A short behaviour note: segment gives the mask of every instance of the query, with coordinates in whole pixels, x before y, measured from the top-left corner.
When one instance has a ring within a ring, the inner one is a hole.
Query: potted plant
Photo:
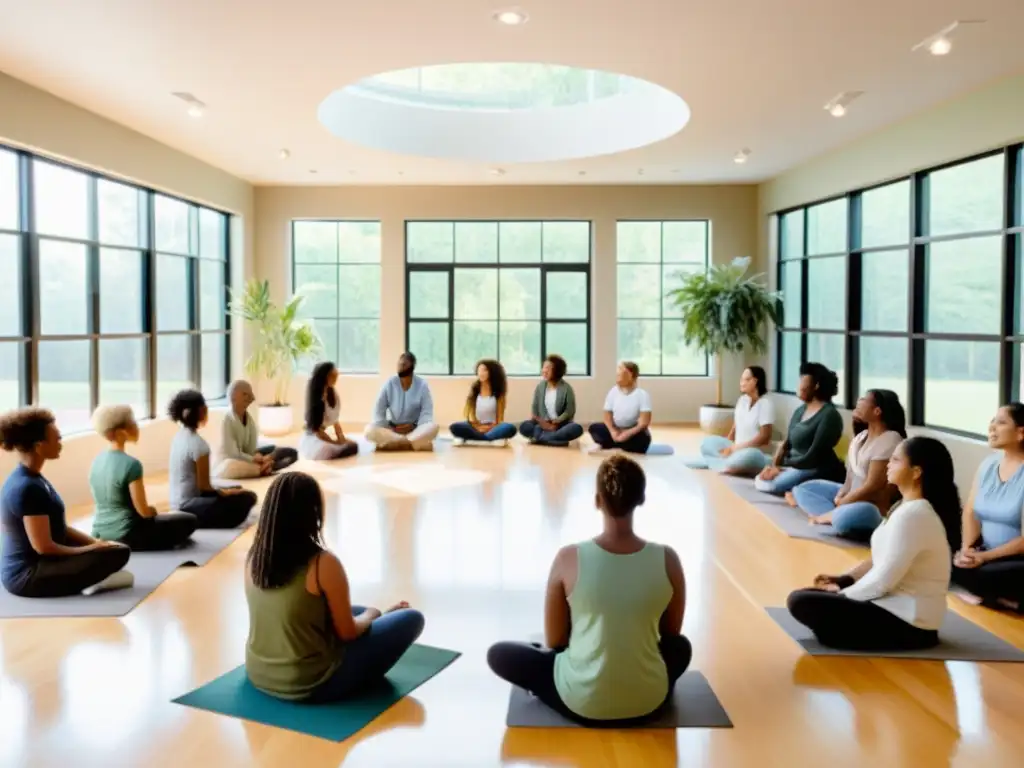
[[[272,385],[272,396],[269,402],[259,405],[258,422],[262,433],[269,436],[277,436],[289,433],[293,426],[292,408],[288,401],[289,389],[295,368],[304,358],[317,354],[322,348],[321,341],[310,323],[297,318],[298,311],[304,299],[303,295],[294,295],[281,309],[270,299],[269,281],[250,280],[240,294],[232,293],[229,309],[230,313],[246,322],[254,332],[254,349],[245,364],[245,370],[250,379],[264,379]]]
[[[725,265],[713,265],[707,272],[685,275],[680,286],[666,294],[682,312],[683,336],[686,343],[706,354],[714,356],[716,361],[717,387],[716,403],[702,406],[700,410],[700,425],[704,431],[713,434],[727,434],[732,424],[733,407],[722,403],[722,359],[725,354],[751,353],[763,354],[769,349],[763,332],[767,323],[779,324],[781,317],[781,293],[770,291],[762,275],[747,276],[750,257],[740,257]]]

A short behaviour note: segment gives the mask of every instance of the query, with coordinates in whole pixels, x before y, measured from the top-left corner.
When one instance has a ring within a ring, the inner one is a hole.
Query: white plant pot
[[[729,407],[710,405],[703,405],[700,409],[699,418],[701,430],[711,435],[727,436],[732,426],[734,413],[733,408]]]
[[[281,436],[289,434],[292,430],[294,423],[291,405],[273,406],[261,406],[258,411],[258,421],[260,433],[267,436]]]

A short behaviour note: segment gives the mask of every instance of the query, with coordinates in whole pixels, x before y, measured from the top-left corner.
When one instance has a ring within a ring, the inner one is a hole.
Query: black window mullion
[[[150,418],[155,418],[161,406],[157,402],[157,385],[159,372],[157,366],[157,347],[158,343],[157,330],[157,298],[156,294],[157,276],[157,267],[155,235],[155,198],[152,192],[147,192],[142,201],[144,217],[147,224],[145,235],[143,255],[143,329],[149,334],[147,342],[147,400]]]
[[[201,389],[202,377],[200,341],[198,318],[199,275],[198,260],[190,256],[186,261],[188,316],[188,325],[190,333],[189,346],[190,378],[196,389]]]
[[[100,332],[100,286],[98,202],[97,177],[91,174],[87,178],[87,207],[88,237],[91,242],[86,247],[87,268],[86,273],[86,282],[88,317],[88,332],[92,337],[90,341],[90,368],[89,372],[90,412],[96,409],[100,399],[100,367],[99,340],[97,336]]]
[[[1020,292],[1018,284],[1018,270],[1015,235],[1003,232],[1002,295],[1001,324],[1003,339],[1000,345],[1000,403],[1006,403],[1015,400],[1017,387],[1015,344],[1006,340],[1015,334]],[[1004,230],[1009,230],[1014,224],[1018,152],[1016,147],[1007,147],[1004,152],[1003,198],[1004,202],[1003,221]]]
[[[31,340],[23,345],[20,383],[19,404],[24,405],[38,402],[38,340],[40,328],[39,305],[36,287],[39,283],[39,261],[38,238],[35,232],[34,170],[31,158],[27,153],[18,152],[19,177],[20,247],[21,269],[22,333]]]
[[[846,260],[846,313],[845,364],[846,370],[844,400],[847,407],[853,406],[859,396],[860,357],[859,352],[859,340],[853,333],[861,329],[862,298],[862,256],[857,250],[860,241],[861,197],[857,194],[848,196],[847,217],[847,242],[848,254]]]
[[[911,240],[909,276],[908,315],[908,330],[912,337],[908,346],[908,377],[910,381],[909,409],[911,425],[924,425],[926,360],[925,341],[912,335],[925,332],[927,281],[927,245],[915,242],[915,235],[926,233],[928,225],[928,175],[920,173],[912,175],[910,187],[910,233]]]
[[[809,262],[807,257],[808,243],[808,208],[805,207],[802,212],[801,252],[800,257],[801,281],[801,309],[800,326],[802,330],[800,334],[800,355],[799,360],[801,365],[808,361],[808,351],[809,303]]]

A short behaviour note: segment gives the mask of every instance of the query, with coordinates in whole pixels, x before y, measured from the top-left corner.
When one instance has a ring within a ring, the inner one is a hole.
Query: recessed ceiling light
[[[174,92],[171,95],[183,101],[187,106],[187,113],[190,117],[199,118],[203,116],[206,105],[192,94],[187,92]]]
[[[830,113],[833,117],[843,117],[846,113],[846,109],[844,105],[837,103],[828,108]]]
[[[311,174],[316,174],[319,172],[315,169],[309,169],[308,173]]]
[[[279,153],[279,158],[282,160],[287,160],[290,156],[290,152],[287,148],[282,148]]]
[[[493,18],[499,23],[510,26],[518,26],[524,24],[528,21],[529,17],[525,12],[518,8],[511,8],[495,12]]]
[[[204,115],[204,110],[202,106],[198,104],[194,104],[189,106],[187,112],[190,117],[195,118],[200,118]]]
[[[734,158],[734,162],[738,164],[742,164],[746,162],[751,153],[751,150],[747,148],[744,148],[735,154]]]
[[[957,20],[937,32],[914,45],[910,51],[915,52],[926,48],[930,54],[937,56],[944,56],[951,52],[952,44],[951,37],[961,26],[983,24],[985,20],[976,19],[972,20]]]
[[[578,175],[580,176],[584,176],[588,173],[584,170],[580,170],[582,171],[578,171]]]
[[[491,168],[490,171],[491,175],[498,176],[504,176],[507,172],[501,168]]]
[[[849,91],[843,92],[834,97],[824,105],[824,109],[829,112],[832,116],[837,118],[842,117],[847,113],[848,106],[856,99],[863,95],[863,91]]]
[[[951,41],[945,37],[939,37],[929,45],[929,51],[932,55],[939,56],[943,56],[947,54],[951,51],[952,45]]]

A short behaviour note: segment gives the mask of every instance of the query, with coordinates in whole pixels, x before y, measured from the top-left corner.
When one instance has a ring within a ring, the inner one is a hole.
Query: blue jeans
[[[467,421],[453,423],[450,427],[450,432],[455,438],[478,441],[493,441],[510,439],[515,436],[517,430],[513,424],[503,423],[495,425],[485,433],[480,432]]]
[[[767,466],[769,462],[769,458],[761,449],[752,447],[744,448],[734,452],[727,458],[720,457],[720,451],[734,444],[726,438],[719,436],[708,436],[701,442],[701,463],[713,471],[748,477],[754,476]]]
[[[344,699],[380,681],[422,633],[425,623],[424,616],[418,611],[406,608],[388,613],[373,621],[367,631],[355,640],[345,644],[343,660],[339,668],[313,692],[309,699],[314,702],[326,702]],[[352,605],[353,616],[363,613],[365,608]]]
[[[801,483],[814,478],[817,474],[817,470],[807,469],[783,468],[782,472],[775,479],[768,481],[763,480],[759,477],[754,480],[754,487],[759,491],[775,495],[783,495]]]
[[[823,480],[811,480],[797,486],[793,490],[794,497],[799,507],[810,516],[818,516],[832,512],[832,528],[838,535],[859,537],[870,533],[881,524],[883,518],[877,506],[869,502],[860,501],[834,506],[834,498],[843,485],[835,482]]]
[[[523,421],[518,430],[522,435],[536,444],[554,446],[566,446],[572,441],[580,438],[583,434],[583,428],[577,423],[570,421],[563,423],[554,431],[543,431],[535,420]]]

